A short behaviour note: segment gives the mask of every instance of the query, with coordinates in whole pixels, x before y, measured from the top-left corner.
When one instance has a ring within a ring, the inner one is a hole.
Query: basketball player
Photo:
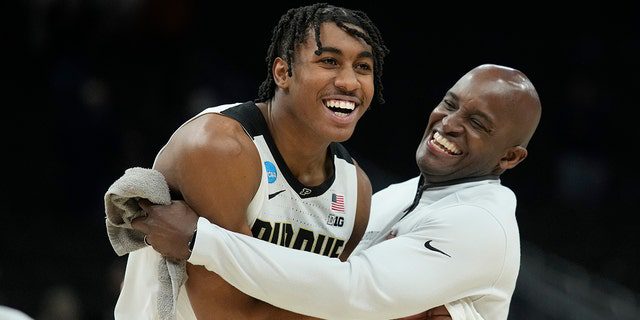
[[[268,72],[255,101],[223,105],[204,110],[177,129],[156,157],[153,167],[164,175],[175,199],[183,199],[204,217],[221,226],[262,241],[344,261],[354,249],[364,233],[368,220],[371,196],[371,185],[366,175],[340,143],[351,136],[357,123],[374,99],[380,104],[384,103],[381,82],[383,60],[388,51],[377,28],[363,12],[320,3],[292,9],[285,13],[273,30],[273,37],[267,54]],[[177,307],[178,319],[270,319],[305,318],[300,315],[276,308],[244,294],[201,266],[187,264],[188,280],[181,289]],[[123,286],[115,310],[115,319],[155,319],[157,315],[157,266],[162,256],[149,247],[129,253]],[[159,241],[159,237],[150,233],[145,240],[151,243]]]

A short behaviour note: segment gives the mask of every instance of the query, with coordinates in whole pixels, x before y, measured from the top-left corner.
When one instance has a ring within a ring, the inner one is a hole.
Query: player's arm
[[[198,118],[179,129],[156,160],[154,168],[163,173],[171,189],[178,192],[188,204],[198,215],[227,229],[247,235],[252,235],[247,220],[247,209],[259,186],[262,172],[260,157],[251,139],[235,120],[219,115],[206,115]],[[217,275],[201,267],[188,264],[189,281],[186,286],[195,312],[206,312],[207,308],[223,308],[225,303],[232,304],[235,299],[243,299],[244,294],[226,283]],[[311,319],[308,317],[277,308],[267,303],[252,298],[252,306],[242,309],[242,317],[248,319]],[[185,244],[177,243],[177,247],[184,248]],[[156,210],[163,210],[163,206],[156,206]],[[176,212],[165,207],[165,212]],[[150,238],[149,242],[153,245],[154,239]],[[218,307],[211,307],[213,301]]]
[[[167,205],[154,205],[148,201],[138,202],[147,211],[148,217],[133,220],[132,226],[147,235],[145,239],[158,251],[167,257],[174,259],[185,259],[189,254],[187,244],[191,240],[197,219],[196,213],[225,228],[246,234],[250,233],[246,218],[246,209],[260,182],[261,168],[259,157],[250,139],[238,122],[221,115],[209,114],[196,118],[182,126],[176,131],[158,155],[154,163],[154,168],[163,174],[171,190],[174,203]],[[186,200],[192,208],[176,204],[174,200]]]
[[[224,228],[246,234],[251,234],[246,219],[246,210],[259,185],[261,177],[261,167],[259,155],[250,138],[244,131],[238,122],[225,116],[213,114],[198,117],[177,130],[161,153],[157,157],[154,168],[163,173],[171,190],[180,194],[185,201],[201,216],[206,218]]]
[[[372,187],[369,178],[359,165],[356,164],[357,186],[357,204],[355,221],[351,236],[347,242],[339,258],[343,261],[347,259],[356,247],[364,235],[369,220],[372,192]]]
[[[321,318],[340,319],[363,319],[398,318],[416,314],[461,298],[483,289],[486,284],[495,282],[499,275],[504,258],[505,242],[501,226],[487,213],[472,206],[451,207],[443,216],[448,217],[446,221],[423,221],[409,233],[383,242],[352,256],[345,262],[302,251],[292,250],[218,228],[203,219],[198,220],[198,232],[194,249],[189,261],[195,264],[203,264],[210,270],[216,272],[243,292],[279,307]],[[431,240],[430,244],[443,252],[431,250],[424,245]]]
[[[219,114],[205,114],[189,122],[176,131],[168,143],[156,159],[153,167],[163,174],[172,192],[189,204],[200,216],[218,224],[223,228],[247,235],[251,234],[246,218],[248,206],[259,186],[262,171],[259,155],[252,141],[237,121]],[[253,298],[248,297],[218,276],[199,266],[187,264],[188,279],[185,285],[193,311],[198,318],[205,318],[210,314],[241,312],[247,304],[254,302]],[[148,239],[153,246],[154,242],[154,234],[149,234]]]

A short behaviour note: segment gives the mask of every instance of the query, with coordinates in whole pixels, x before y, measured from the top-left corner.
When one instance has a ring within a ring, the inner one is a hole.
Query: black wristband
[[[197,230],[194,230],[194,231],[191,241],[190,240],[188,244],[189,250],[190,254],[191,253],[193,249],[195,242],[196,238]]]

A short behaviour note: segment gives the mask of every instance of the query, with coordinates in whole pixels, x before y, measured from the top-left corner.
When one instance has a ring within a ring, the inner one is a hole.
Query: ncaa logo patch
[[[268,161],[265,161],[264,163],[267,174],[268,183],[271,184],[275,182],[277,178],[277,171],[275,166],[272,162]]]

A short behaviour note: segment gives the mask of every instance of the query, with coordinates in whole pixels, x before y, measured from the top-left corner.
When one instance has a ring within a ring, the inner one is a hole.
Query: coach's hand
[[[132,227],[137,230],[145,234],[145,242],[166,258],[175,261],[185,260],[189,258],[191,254],[189,246],[196,229],[198,216],[188,205],[182,201],[174,201],[169,205],[157,205],[152,203],[145,199],[141,199],[138,203],[143,210],[145,211],[146,215],[132,220]]]

